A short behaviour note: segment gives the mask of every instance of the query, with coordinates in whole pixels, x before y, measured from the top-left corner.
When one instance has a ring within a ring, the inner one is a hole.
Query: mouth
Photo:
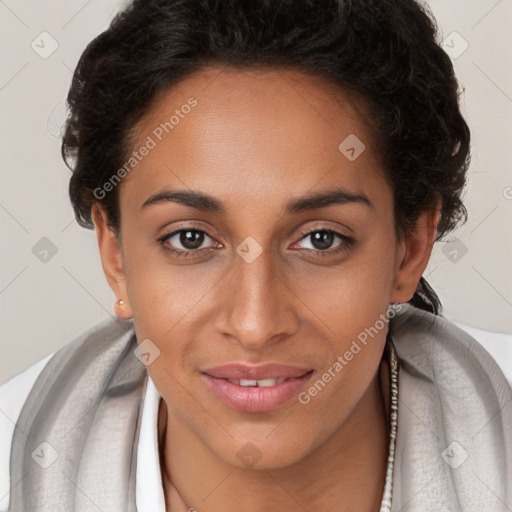
[[[254,413],[271,411],[284,405],[299,394],[313,374],[314,370],[281,365],[270,365],[255,367],[237,364],[230,364],[208,370],[201,373],[203,379],[208,387],[222,402],[235,410]]]

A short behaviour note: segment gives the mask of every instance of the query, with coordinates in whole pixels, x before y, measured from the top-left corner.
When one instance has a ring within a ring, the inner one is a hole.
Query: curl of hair
[[[117,191],[99,200],[93,195],[123,164],[131,150],[131,130],[157,95],[203,67],[219,64],[241,69],[260,66],[291,67],[321,77],[362,98],[368,108],[367,126],[378,144],[378,151],[394,192],[395,220],[398,234],[407,234],[413,229],[420,212],[440,204],[441,214],[437,235],[437,241],[468,217],[461,199],[470,160],[470,132],[458,108],[459,89],[450,58],[440,47],[436,22],[426,7],[414,0],[132,0],[112,21],[109,28],[89,43],[78,62],[67,99],[69,111],[62,142],[62,157],[72,171],[69,192],[77,221],[81,226],[92,229],[91,208],[94,202],[100,202],[107,213],[109,225],[116,231],[121,227]],[[440,313],[440,300],[423,277],[411,302],[418,307]]]

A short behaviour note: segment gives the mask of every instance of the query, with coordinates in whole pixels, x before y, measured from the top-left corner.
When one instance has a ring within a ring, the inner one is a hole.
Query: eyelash
[[[301,234],[299,241],[314,233],[323,232],[333,234],[341,239],[342,243],[334,250],[326,250],[304,249],[311,253],[323,257],[333,256],[340,253],[347,251],[355,244],[355,240],[352,238],[342,234],[337,231],[330,228],[318,228],[318,227]],[[202,233],[211,238],[204,230],[192,228],[183,228],[164,235],[157,240],[166,252],[170,253],[177,258],[186,257],[191,254],[206,250],[209,252],[216,250],[214,248],[200,249],[185,251],[173,248],[166,245],[166,241],[173,236],[180,233],[190,231]]]

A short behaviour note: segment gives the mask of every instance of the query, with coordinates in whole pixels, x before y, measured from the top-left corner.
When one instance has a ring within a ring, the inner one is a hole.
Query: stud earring
[[[116,302],[120,305],[124,305],[125,303],[125,301],[121,299],[120,299]]]

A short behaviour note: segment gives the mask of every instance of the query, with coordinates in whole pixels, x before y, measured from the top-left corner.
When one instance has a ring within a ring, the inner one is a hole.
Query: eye
[[[301,247],[320,255],[332,255],[348,249],[353,245],[354,241],[353,239],[345,235],[334,230],[325,228],[323,229],[316,228],[316,229],[303,234],[301,240],[309,241],[309,246]],[[338,244],[333,249],[329,250],[336,241],[337,238],[339,240]]]
[[[204,247],[203,244],[209,240],[213,240],[207,233],[201,230],[190,228],[183,229],[177,230],[158,239],[164,249],[173,253],[177,256],[182,256],[186,257],[194,252],[198,252],[204,249],[211,249],[214,247]]]
[[[184,257],[195,256],[195,253],[208,252],[214,249],[212,246],[204,245],[213,240],[205,231],[193,228],[183,228],[174,231],[159,238],[158,241],[166,251],[177,257]],[[302,234],[300,242],[310,240],[303,249],[318,255],[325,256],[331,256],[340,252],[348,250],[355,242],[353,239],[334,230],[329,228],[317,229]],[[330,249],[337,239],[339,243]],[[223,247],[216,241],[217,247]]]

